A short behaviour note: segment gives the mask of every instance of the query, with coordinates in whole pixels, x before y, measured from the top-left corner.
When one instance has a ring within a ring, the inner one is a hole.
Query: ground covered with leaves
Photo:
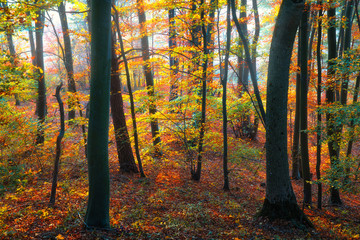
[[[86,161],[81,153],[82,149],[76,154],[63,157],[60,174],[56,203],[54,207],[48,205],[50,195],[52,166],[50,156],[54,156],[49,152],[36,150],[21,157],[25,163],[21,171],[16,166],[11,170],[13,179],[2,179],[2,186],[0,212],[0,239],[358,239],[360,231],[360,207],[359,196],[343,193],[344,206],[336,207],[328,205],[328,192],[324,197],[325,206],[320,211],[316,207],[303,209],[316,228],[306,229],[293,223],[281,221],[271,222],[265,219],[254,218],[255,214],[260,210],[265,196],[265,158],[260,154],[258,159],[246,158],[240,147],[233,149],[230,164],[231,191],[226,192],[222,190],[223,182],[221,153],[208,152],[205,159],[201,182],[190,181],[190,165],[174,155],[170,158],[154,159],[149,158],[144,163],[147,178],[141,178],[137,175],[120,174],[118,165],[115,147],[110,142],[111,198],[110,214],[111,230],[87,230],[84,221],[87,198],[87,170]],[[302,207],[302,180],[292,181],[299,204]],[[248,147],[262,152],[262,142]],[[315,203],[316,185],[313,189]],[[238,146],[243,146],[240,140]]]

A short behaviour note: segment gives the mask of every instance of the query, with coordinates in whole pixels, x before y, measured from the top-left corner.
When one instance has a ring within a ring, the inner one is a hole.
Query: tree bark
[[[202,85],[201,90],[201,108],[200,129],[198,151],[197,166],[191,166],[191,173],[192,179],[196,181],[200,181],[202,164],[203,144],[205,132],[206,112],[207,87],[207,77],[208,57],[209,51],[207,46],[208,42],[207,33],[205,23],[205,14],[202,8],[200,15],[202,35],[203,35],[203,53],[205,57],[203,61],[202,68],[203,68],[201,82]],[[201,0],[201,6],[205,5],[204,4],[204,0]]]
[[[109,107],[110,89],[111,48],[111,0],[91,0],[91,17],[92,21],[91,32],[91,77],[90,100],[90,113],[88,135],[88,163],[89,185],[89,194],[85,222],[87,227],[106,228],[110,228],[109,215],[109,200],[110,196],[109,177],[108,152]]]
[[[302,169],[303,179],[304,205],[311,205],[312,203],[311,185],[310,181],[311,181],[309,161],[308,142],[308,135],[306,131],[308,130],[308,125],[307,123],[308,119],[307,108],[308,86],[308,41],[309,37],[308,30],[308,15],[309,8],[306,4],[302,14],[300,26],[300,45],[301,49],[300,54],[301,61],[300,68],[301,81],[300,88],[300,139],[301,153]]]
[[[119,75],[119,65],[117,56],[115,50],[115,41],[116,43],[115,33],[113,33],[112,41],[111,64],[111,86],[110,101],[112,117],[114,129],[117,150],[120,167],[120,171],[124,172],[133,173],[138,173],[138,171],[133,154],[131,146],[128,132],[126,124],[126,120],[124,111],[123,106],[123,102],[121,86],[121,81]]]
[[[71,94],[70,100],[69,100],[68,104],[69,108],[68,117],[69,120],[74,120],[75,116],[76,96],[75,98],[76,91],[76,87],[74,79],[74,71],[72,54],[72,50],[70,36],[69,32],[67,19],[66,15],[64,2],[62,1],[59,6],[58,8],[60,20],[61,25],[62,29],[64,44],[65,55],[64,58],[64,63],[68,78],[67,85],[68,83],[68,90]]]
[[[61,98],[60,93],[63,83],[61,82],[59,86],[57,86],[55,95],[59,105],[60,119],[60,129],[59,133],[57,137],[56,146],[56,155],[54,164],[53,177],[52,183],[51,194],[49,203],[53,206],[55,204],[56,194],[56,190],[57,186],[59,169],[61,152],[61,142],[65,132],[64,108]]]
[[[36,30],[35,37],[36,35],[36,66],[38,69],[38,89],[37,87],[38,96],[36,104],[36,109],[39,123],[38,124],[37,136],[36,140],[36,144],[40,144],[44,143],[44,131],[43,126],[45,122],[46,114],[46,88],[44,70],[43,46],[43,42],[44,20],[44,14],[42,9],[37,11],[38,16],[36,20],[35,26]]]
[[[283,219],[294,220],[309,226],[312,226],[310,222],[306,217],[297,204],[296,198],[290,181],[287,148],[287,107],[289,76],[289,70],[292,51],[296,33],[299,23],[304,4],[304,1],[284,0],[281,5],[278,17],[277,18],[270,50],[269,66],[268,71],[267,96],[266,135],[266,195],[263,207],[258,216],[264,216],[273,219]]]
[[[175,57],[173,52],[174,48],[176,48],[177,44],[176,40],[175,19],[175,9],[173,8],[169,10],[169,47],[170,53],[169,51],[170,77],[170,95],[169,100],[171,101],[177,98],[178,96],[178,91],[177,93],[178,85],[177,80],[178,66],[178,59]]]
[[[232,13],[232,17],[243,44],[245,53],[245,59],[250,73],[251,79],[253,85],[255,96],[256,97],[259,110],[259,117],[263,125],[266,127],[265,116],[265,112],[261,98],[260,93],[258,86],[257,80],[256,73],[251,60],[250,51],[249,45],[244,33],[243,32],[241,28],[241,26],[238,20],[236,15],[236,11],[235,0],[230,0]]]
[[[228,73],[229,55],[231,39],[231,35],[230,8],[230,3],[228,0],[227,7],[227,13],[226,17],[227,21],[226,36],[226,48],[225,57],[224,64],[225,62],[224,71],[224,76],[222,81],[223,89],[223,96],[222,100],[223,110],[222,108],[223,114],[223,161],[224,181],[224,185],[223,189],[227,191],[228,190],[230,190],[229,184],[228,167],[228,149],[227,128],[227,101],[226,103],[227,97],[227,87]]]
[[[335,72],[333,60],[337,58],[336,45],[336,29],[335,22],[336,10],[334,6],[334,1],[329,1],[330,7],[328,10],[328,17],[330,25],[328,29],[328,77],[332,83],[327,87],[326,92],[326,100],[327,104],[331,105],[335,103],[336,99],[336,80],[333,79]],[[326,115],[327,132],[329,137],[328,145],[330,161],[332,170],[337,171],[339,163],[339,142],[338,137],[339,131],[339,127],[334,125],[334,115],[328,112]],[[330,203],[334,205],[341,205],[342,203],[338,189],[334,187],[330,187]],[[336,181],[337,177],[333,177],[332,181]]]
[[[159,128],[157,119],[153,117],[157,111],[154,98],[155,96],[153,75],[151,67],[149,60],[150,60],[149,44],[148,39],[146,27],[145,25],[146,21],[146,17],[144,8],[144,4],[143,0],[137,0],[136,3],[137,4],[138,16],[140,27],[141,42],[142,56],[144,62],[143,67],[147,88],[147,92],[150,100],[149,109],[150,121],[152,137],[153,141],[153,145],[155,149],[155,156],[157,157],[161,156],[160,146],[159,145],[161,141],[159,134]]]
[[[116,26],[119,39],[120,49],[121,47],[121,53],[124,63],[126,75],[127,85],[129,94],[130,102],[131,115],[132,119],[133,127],[134,142],[135,152],[139,167],[139,169],[141,177],[146,177],[143,169],[139,148],[138,134],[137,127],[135,109],[135,107],[133,95],[131,85],[130,73],[127,60],[124,49],[124,46],[118,20],[118,13],[116,9],[115,10],[115,19],[116,23],[115,24]],[[134,74],[134,82],[136,82],[135,75],[135,71]]]
[[[318,71],[317,94],[317,105],[321,107],[321,103],[322,81],[322,73],[321,54],[321,50],[322,28],[322,1],[320,0],[318,3],[321,7],[319,10],[318,34],[317,43],[317,67]],[[317,140],[316,163],[316,172],[317,180],[319,181],[321,178],[321,168],[320,170],[321,162],[321,127],[322,117],[320,112],[318,112],[317,115]],[[322,209],[322,183],[318,182],[317,187],[318,185],[317,204],[318,209]]]

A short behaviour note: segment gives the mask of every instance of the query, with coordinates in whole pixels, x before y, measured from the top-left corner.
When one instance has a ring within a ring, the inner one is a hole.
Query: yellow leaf
[[[63,236],[60,234],[59,233],[56,237],[57,240],[64,240],[65,239],[64,236]]]

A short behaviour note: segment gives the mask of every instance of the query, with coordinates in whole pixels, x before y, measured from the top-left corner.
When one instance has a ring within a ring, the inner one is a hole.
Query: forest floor
[[[342,192],[343,207],[335,207],[328,205],[328,192],[324,192],[323,210],[316,209],[316,185],[313,185],[313,207],[303,209],[314,225],[315,229],[305,229],[290,222],[282,221],[270,222],[265,219],[254,219],[255,214],[261,209],[265,194],[265,159],[257,161],[246,159],[230,160],[230,183],[231,191],[226,192],[222,190],[223,184],[222,158],[220,153],[207,153],[203,166],[201,182],[190,181],[189,164],[176,157],[145,161],[144,166],[147,178],[141,178],[137,175],[120,174],[114,144],[110,144],[111,197],[110,206],[110,218],[111,230],[86,230],[84,221],[87,199],[87,168],[85,159],[79,152],[76,156],[64,157],[61,166],[55,207],[49,207],[53,154],[49,153],[39,152],[23,157],[27,167],[25,175],[20,178],[16,186],[0,195],[0,239],[360,239],[360,196]],[[292,180],[299,205],[302,207],[302,180]],[[250,143],[255,148],[262,149],[263,143]]]

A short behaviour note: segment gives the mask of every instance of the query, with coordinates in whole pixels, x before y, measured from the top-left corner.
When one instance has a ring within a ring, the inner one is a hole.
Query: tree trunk
[[[169,10],[169,57],[170,63],[169,61],[170,67],[170,96],[169,100],[171,101],[177,98],[178,96],[178,91],[177,93],[178,85],[177,80],[178,66],[178,60],[174,55],[173,50],[177,45],[176,40],[175,19],[175,9],[173,8]]]
[[[229,60],[229,53],[230,49],[231,37],[230,7],[230,3],[228,0],[227,7],[227,13],[226,17],[227,17],[226,39],[226,48],[225,57],[224,76],[222,81],[223,87],[223,96],[222,100],[223,110],[222,108],[223,114],[223,161],[224,181],[224,185],[223,189],[226,190],[230,190],[229,184],[228,169],[228,149],[227,128],[227,102],[226,104],[227,96],[226,98],[227,92],[228,68]]]
[[[311,181],[309,161],[308,142],[308,136],[307,132],[308,128],[307,124],[308,118],[307,110],[308,80],[308,41],[309,37],[308,30],[308,14],[309,8],[306,4],[302,14],[300,26],[300,45],[301,49],[300,54],[301,61],[300,68],[301,81],[300,88],[300,140],[301,152],[302,170],[304,186],[303,185],[304,197],[304,205],[311,205],[312,203],[311,185],[310,181]]]
[[[284,0],[281,5],[278,17],[277,18],[270,50],[268,74],[267,92],[266,139],[266,195],[263,207],[258,215],[268,217],[271,219],[283,219],[294,220],[309,226],[311,226],[310,222],[306,217],[297,204],[296,198],[292,188],[289,172],[287,149],[287,105],[289,77],[289,70],[292,51],[296,33],[299,23],[304,4],[304,1]]]
[[[199,142],[198,147],[198,151],[197,166],[191,167],[191,175],[193,180],[198,181],[200,180],[201,174],[202,163],[203,145],[204,137],[205,133],[206,111],[207,88],[207,78],[208,56],[209,52],[208,49],[208,45],[207,47],[208,42],[207,33],[204,18],[205,20],[204,11],[205,10],[201,10],[200,16],[202,33],[203,37],[203,53],[205,57],[204,62],[203,60],[202,68],[203,68],[201,81],[202,85],[201,92],[202,93],[201,98],[201,110],[200,129]],[[201,0],[201,6],[205,5],[204,4],[204,0]]]
[[[111,0],[91,0],[91,17],[92,21],[91,32],[91,77],[90,100],[90,113],[88,135],[88,163],[89,185],[89,193],[87,209],[85,221],[87,227],[106,228],[110,228],[109,217],[109,200],[110,196],[109,177],[108,152],[109,107],[110,89],[111,48]]]
[[[13,41],[13,38],[12,33],[8,32],[6,34],[8,45],[9,50],[10,54],[10,61],[12,65],[15,69],[16,65],[14,64],[16,63],[15,59],[16,57],[16,53]],[[14,94],[15,100],[15,104],[16,106],[20,106],[20,101],[19,97],[17,93]]]
[[[355,1],[351,0],[347,2],[346,9],[345,18],[346,16],[346,26],[344,40],[344,49],[345,55],[349,49],[350,50],[351,45],[352,29],[352,19],[354,6],[354,2]],[[341,103],[344,107],[347,103],[348,86],[349,80],[349,74],[345,73],[344,75],[345,75],[342,79],[341,91],[340,100]],[[345,171],[346,171],[346,175],[344,179],[344,184],[349,184],[350,167],[347,167]],[[350,156],[349,152],[347,152],[346,157]],[[342,130],[343,126],[341,126]]]
[[[74,120],[75,116],[75,112],[76,98],[75,96],[76,92],[76,87],[74,79],[74,71],[72,54],[72,50],[70,37],[64,3],[63,4],[63,0],[58,7],[59,13],[60,21],[62,29],[64,44],[65,55],[64,58],[64,63],[68,78],[67,85],[68,83],[68,90],[71,94],[71,96],[68,103],[69,108],[68,119],[70,120]]]
[[[37,133],[36,144],[40,144],[44,143],[44,131],[43,127],[45,122],[46,114],[46,90],[44,70],[43,46],[43,42],[44,20],[44,14],[42,10],[37,11],[38,16],[36,20],[35,26],[36,30],[35,37],[36,35],[36,65],[38,68],[38,96],[36,104],[36,109],[39,123]]]
[[[236,15],[236,11],[235,0],[230,0],[232,13],[233,20],[236,26],[238,33],[239,34],[242,41],[244,47],[245,57],[246,62],[250,73],[251,79],[253,85],[255,96],[257,100],[257,103],[259,109],[259,117],[263,125],[266,127],[265,116],[265,112],[261,98],[258,86],[256,74],[255,70],[253,66],[250,54],[250,50],[248,42],[241,28],[241,26],[238,20]],[[253,106],[256,108],[257,106]]]
[[[146,17],[145,13],[143,0],[137,0],[136,3],[137,4],[138,16],[140,27],[141,42],[142,56],[144,62],[143,65],[148,95],[150,100],[149,109],[150,121],[152,137],[153,141],[153,145],[155,149],[155,156],[157,157],[161,156],[160,146],[159,145],[161,141],[160,139],[159,132],[158,122],[154,115],[157,111],[154,97],[155,96],[154,89],[154,83],[152,71],[151,66],[149,61],[150,59],[149,45],[146,27],[145,25],[146,21]]]
[[[64,108],[61,98],[60,93],[63,83],[61,82],[59,86],[57,86],[55,95],[59,105],[60,119],[60,129],[59,133],[57,137],[56,146],[56,155],[54,164],[53,177],[52,183],[51,194],[49,203],[53,206],[55,204],[56,194],[56,190],[57,186],[59,169],[61,152],[61,142],[65,132]]]
[[[335,72],[333,60],[337,58],[336,45],[336,27],[335,22],[336,10],[334,6],[334,2],[329,0],[330,7],[328,11],[328,17],[330,25],[328,29],[328,77],[332,83],[327,87],[326,92],[326,100],[327,104],[332,105],[336,100],[336,89],[334,77]],[[339,161],[339,145],[338,134],[340,134],[339,127],[334,125],[334,115],[330,113],[326,113],[326,117],[327,131],[329,138],[328,144],[330,161],[332,170],[338,169]],[[330,187],[330,203],[334,205],[341,205],[342,203],[340,197],[339,190],[334,187]],[[333,177],[332,181],[336,181],[337,177]]]
[[[298,71],[296,74],[296,96],[295,109],[294,130],[292,152],[291,159],[292,157],[292,178],[296,180],[300,179],[302,174],[300,172],[301,169],[300,164],[300,111],[300,87],[301,81],[300,74]],[[301,53],[300,44],[298,44],[298,57],[297,55],[298,66],[300,66],[300,57]],[[300,41],[300,33],[299,35],[299,43]]]
[[[318,34],[317,45],[317,67],[318,71],[317,94],[317,105],[321,107],[322,77],[322,73],[321,54],[321,50],[322,28],[322,1],[320,0],[318,3],[321,7],[319,10]],[[317,180],[319,181],[321,178],[321,172],[320,168],[321,164],[321,125],[322,117],[320,112],[318,112],[317,115],[317,141],[316,162],[316,170]],[[317,187],[318,185],[317,204],[318,209],[322,209],[322,183],[318,181]]]
[[[124,63],[126,75],[128,90],[130,101],[130,106],[132,119],[133,127],[134,142],[135,152],[139,167],[139,169],[141,177],[146,177],[144,172],[140,155],[139,146],[137,127],[135,110],[135,106],[134,101],[131,85],[130,73],[127,60],[124,49],[124,46],[120,29],[118,19],[119,18],[117,10],[115,8],[115,19],[116,23],[115,24],[116,26],[119,39],[120,49],[121,47],[121,53]],[[134,74],[134,82],[136,82],[135,75],[135,71]]]
[[[115,45],[116,39],[114,33],[112,38],[111,67],[111,88],[110,101],[112,117],[114,129],[118,158],[120,166],[120,170],[123,172],[133,173],[137,173],[138,171],[134,158],[131,146],[128,132],[126,124],[126,120],[124,111],[123,106],[123,102],[121,86],[121,81],[119,75],[119,65],[117,56],[115,50]]]

